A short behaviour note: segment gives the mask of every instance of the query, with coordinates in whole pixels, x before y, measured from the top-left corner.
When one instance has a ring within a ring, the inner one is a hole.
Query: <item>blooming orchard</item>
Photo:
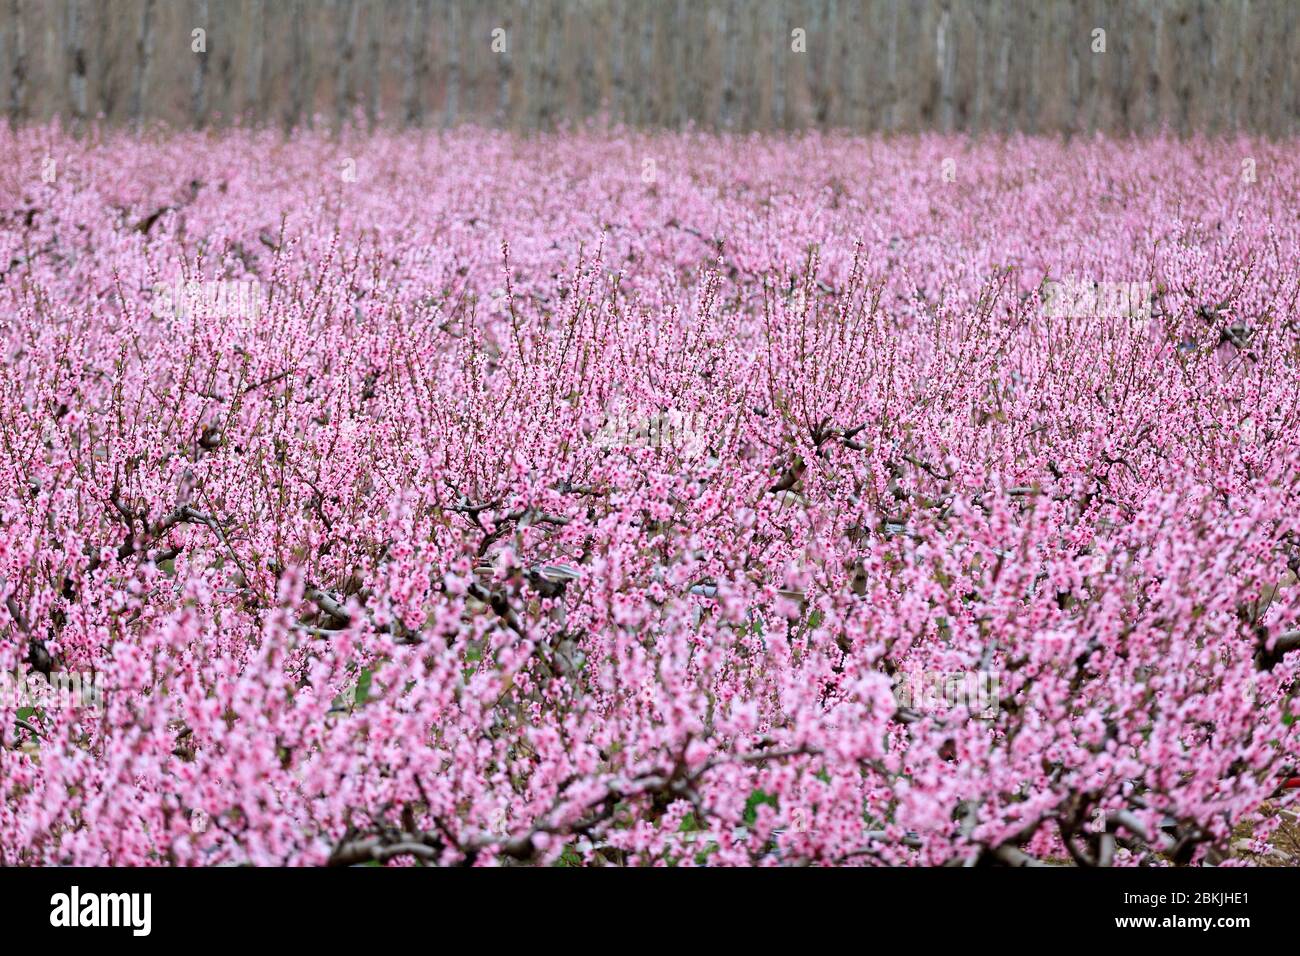
[[[1300,654],[1300,384],[1300,156],[1290,144],[1231,142],[778,138],[616,133],[295,136],[240,131],[137,139],[36,127],[0,134],[0,451],[0,674],[20,688],[33,676],[94,675],[95,699],[0,697],[0,862],[62,864],[570,864],[1179,863],[1260,858],[1283,819],[1300,745],[1293,716]],[[1085,310],[1043,305],[1053,283],[1127,289],[1121,311],[1098,293]]]

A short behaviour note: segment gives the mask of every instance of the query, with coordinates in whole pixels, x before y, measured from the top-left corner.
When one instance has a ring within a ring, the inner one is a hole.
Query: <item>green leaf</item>
[[[356,705],[361,706],[365,705],[369,701],[370,691],[374,669],[371,667],[362,668],[356,687],[354,698]]]
[[[561,855],[555,864],[558,867],[572,868],[573,867],[581,867],[583,863],[581,856],[571,844],[565,846]]]
[[[778,801],[777,796],[758,789],[754,789],[747,800],[743,816],[743,822],[748,826],[754,825],[757,817],[757,808],[764,803],[778,809]]]

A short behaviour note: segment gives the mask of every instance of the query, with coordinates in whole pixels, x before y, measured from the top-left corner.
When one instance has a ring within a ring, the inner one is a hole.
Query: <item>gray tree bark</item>
[[[336,128],[341,129],[350,121],[354,102],[354,83],[356,52],[356,40],[359,12],[358,0],[338,0],[336,8],[336,77],[335,116]]]
[[[994,84],[994,96],[999,112],[999,124],[1004,133],[1010,131],[1012,120],[1009,102],[1009,73],[1011,38],[1010,31],[1010,19],[1005,0],[1000,0],[997,10],[999,28],[997,32],[999,39]]]
[[[1210,20],[1211,15],[1204,0],[1199,0],[1197,7],[1197,17],[1198,43],[1201,53],[1199,66],[1203,79],[1199,91],[1204,102],[1214,104],[1216,100],[1215,91],[1217,79],[1219,50]],[[1202,109],[1198,111],[1198,118],[1205,120],[1212,133],[1218,125],[1218,111],[1211,109],[1207,111]]]
[[[497,92],[496,121],[498,125],[507,125],[511,115],[511,90],[513,79],[513,46],[515,39],[512,33],[512,20],[508,7],[503,23],[493,29],[504,30],[505,48],[495,54],[497,65]]]
[[[380,67],[381,51],[380,28],[380,10],[368,7],[366,17],[367,29],[366,76],[366,117],[368,129],[373,131],[378,122],[380,109]]]
[[[191,110],[194,123],[200,129],[206,124],[208,109],[207,87],[208,57],[205,37],[205,49],[201,52],[191,52],[196,59],[194,69],[191,94]],[[194,0],[193,13],[193,28],[209,29],[208,4],[207,0]]]
[[[74,118],[79,125],[85,121],[87,113],[87,75],[86,56],[82,38],[82,17],[81,0],[66,0],[65,9],[65,47],[67,78],[67,91],[69,106]]]
[[[1248,25],[1250,21],[1250,0],[1239,0],[1236,16],[1236,45],[1229,119],[1233,131],[1240,130],[1241,101],[1248,92],[1245,81],[1247,50],[1249,39]]]
[[[1022,107],[1024,118],[1022,122],[1029,132],[1037,130],[1040,107],[1041,93],[1040,63],[1038,38],[1044,32],[1039,29],[1039,9],[1036,5],[1031,7],[1028,16],[1028,31],[1030,39],[1028,50],[1029,67],[1025,79],[1025,97]]]
[[[23,17],[23,9],[21,0],[10,0],[9,8],[13,30],[12,53],[9,82],[9,114],[11,125],[16,124],[23,119],[26,102],[27,60],[25,28]]]
[[[640,10],[642,19],[640,37],[640,80],[642,87],[640,121],[644,126],[657,121],[657,106],[655,94],[654,67],[655,33],[654,6],[642,6]]]
[[[790,48],[790,34],[782,0],[770,0],[770,40],[772,53],[771,70],[772,93],[771,104],[771,122],[774,128],[783,129],[786,125],[786,70]]]
[[[979,134],[983,129],[986,106],[987,86],[985,79],[987,72],[987,41],[986,37],[989,9],[985,4],[979,4],[974,7],[973,19],[976,44],[975,57],[975,81],[971,109],[970,123],[972,132]]]
[[[153,52],[153,14],[156,0],[143,0],[140,23],[136,44],[136,56],[130,113],[133,126],[138,131],[143,123],[144,111],[144,102],[147,91],[149,67]]]
[[[945,132],[951,132],[955,124],[954,97],[955,47],[955,33],[952,29],[952,15],[949,0],[944,0],[940,5],[939,16],[936,32],[936,69],[939,75],[940,97],[940,128]]]
[[[405,37],[406,53],[404,92],[405,118],[407,125],[424,126],[424,105],[423,96],[427,70],[427,50],[428,42],[429,0],[408,0]]]
[[[246,93],[245,108],[250,116],[260,120],[263,116],[261,95],[263,62],[263,35],[265,28],[265,0],[251,0],[249,14],[249,56],[246,68]]]
[[[292,128],[303,122],[304,110],[307,109],[306,98],[307,93],[306,62],[308,56],[305,32],[303,0],[290,0],[289,12],[293,25],[291,33],[291,63],[290,98],[286,120],[286,128]]]
[[[1162,90],[1163,85],[1162,76],[1163,37],[1164,27],[1163,4],[1153,4],[1149,7],[1150,53],[1148,64],[1147,81],[1148,113],[1147,120],[1149,127],[1154,128],[1159,124],[1163,115]]]
[[[550,128],[558,121],[562,106],[560,99],[560,63],[562,39],[564,34],[564,14],[565,6],[561,4],[550,4],[546,21],[546,29],[545,66],[543,74],[543,105],[542,126]]]
[[[889,93],[889,118],[888,127],[890,131],[897,131],[901,123],[901,93],[899,85],[898,68],[899,0],[889,0],[889,22],[886,28],[887,46],[886,60],[887,82]]]
[[[106,118],[111,119],[116,109],[119,93],[116,67],[119,57],[119,44],[115,42],[114,17],[112,10],[106,6],[99,6],[95,34],[95,50],[93,58],[97,68],[94,87],[100,103],[100,110]]]
[[[848,127],[857,131],[926,129],[1144,132],[1166,124],[1178,131],[1291,133],[1297,125],[1299,50],[1293,0],[598,0],[397,0],[169,0],[44,0],[39,4],[0,0],[0,106],[13,121],[62,114],[75,124],[99,114],[141,126],[150,118],[201,125],[216,114],[310,126],[322,92],[333,129],[350,120],[363,104],[371,128],[379,122],[386,96],[394,125],[475,121],[537,127],[606,110],[613,120],[645,125],[703,123],[726,128]],[[182,49],[196,25],[209,29],[207,54]],[[491,30],[508,26],[512,16],[518,33],[506,37],[507,51],[489,50]],[[790,28],[806,30],[807,52],[792,54]],[[1107,52],[1091,52],[1091,30],[1107,29]],[[152,57],[154,41],[168,36],[167,57]],[[323,92],[312,76],[324,64]]]
[[[819,73],[818,84],[814,100],[814,118],[818,125],[824,126],[833,122],[837,101],[833,91],[834,79],[839,73],[844,56],[844,50],[840,35],[839,11],[839,0],[827,0],[827,9],[822,24],[823,37],[821,42],[826,52],[827,60]]]
[[[455,0],[444,0],[443,35],[446,54],[446,87],[443,125],[449,127],[454,126],[458,119],[461,78],[461,51],[460,4]]]
[[[723,23],[724,47],[722,87],[720,105],[721,123],[724,128],[730,128],[735,125],[738,102],[736,83],[737,51],[739,40],[739,0],[730,0],[725,11]]]
[[[672,87],[672,122],[674,126],[682,127],[686,124],[688,116],[687,95],[685,88],[688,73],[687,58],[690,33],[686,25],[688,16],[685,0],[676,0],[672,10],[672,22],[669,34],[672,44],[672,62],[673,66]]]

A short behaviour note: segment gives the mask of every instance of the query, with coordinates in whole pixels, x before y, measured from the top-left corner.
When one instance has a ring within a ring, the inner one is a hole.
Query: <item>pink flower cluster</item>
[[[239,131],[145,139],[35,127],[1,132],[0,269],[0,678],[13,693],[0,696],[0,862],[7,864],[958,864],[1248,862],[1238,842],[1264,853],[1293,796],[1300,633],[1300,335],[1300,153],[1289,143],[796,138],[574,132],[530,138],[490,132],[329,138]],[[1044,289],[1055,282],[1142,290],[1141,308],[1044,309]],[[67,674],[94,675],[95,698],[25,692]]]

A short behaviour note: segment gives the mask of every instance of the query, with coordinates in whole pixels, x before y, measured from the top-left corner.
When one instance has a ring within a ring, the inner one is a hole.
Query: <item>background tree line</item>
[[[74,123],[101,117],[115,123],[331,125],[348,122],[435,127],[469,121],[530,130],[597,116],[642,126],[750,129],[844,128],[861,131],[1004,130],[1124,133],[1167,126],[1181,133],[1244,130],[1284,136],[1300,129],[1298,0],[204,0],[0,0],[0,107],[16,122],[59,115]]]

